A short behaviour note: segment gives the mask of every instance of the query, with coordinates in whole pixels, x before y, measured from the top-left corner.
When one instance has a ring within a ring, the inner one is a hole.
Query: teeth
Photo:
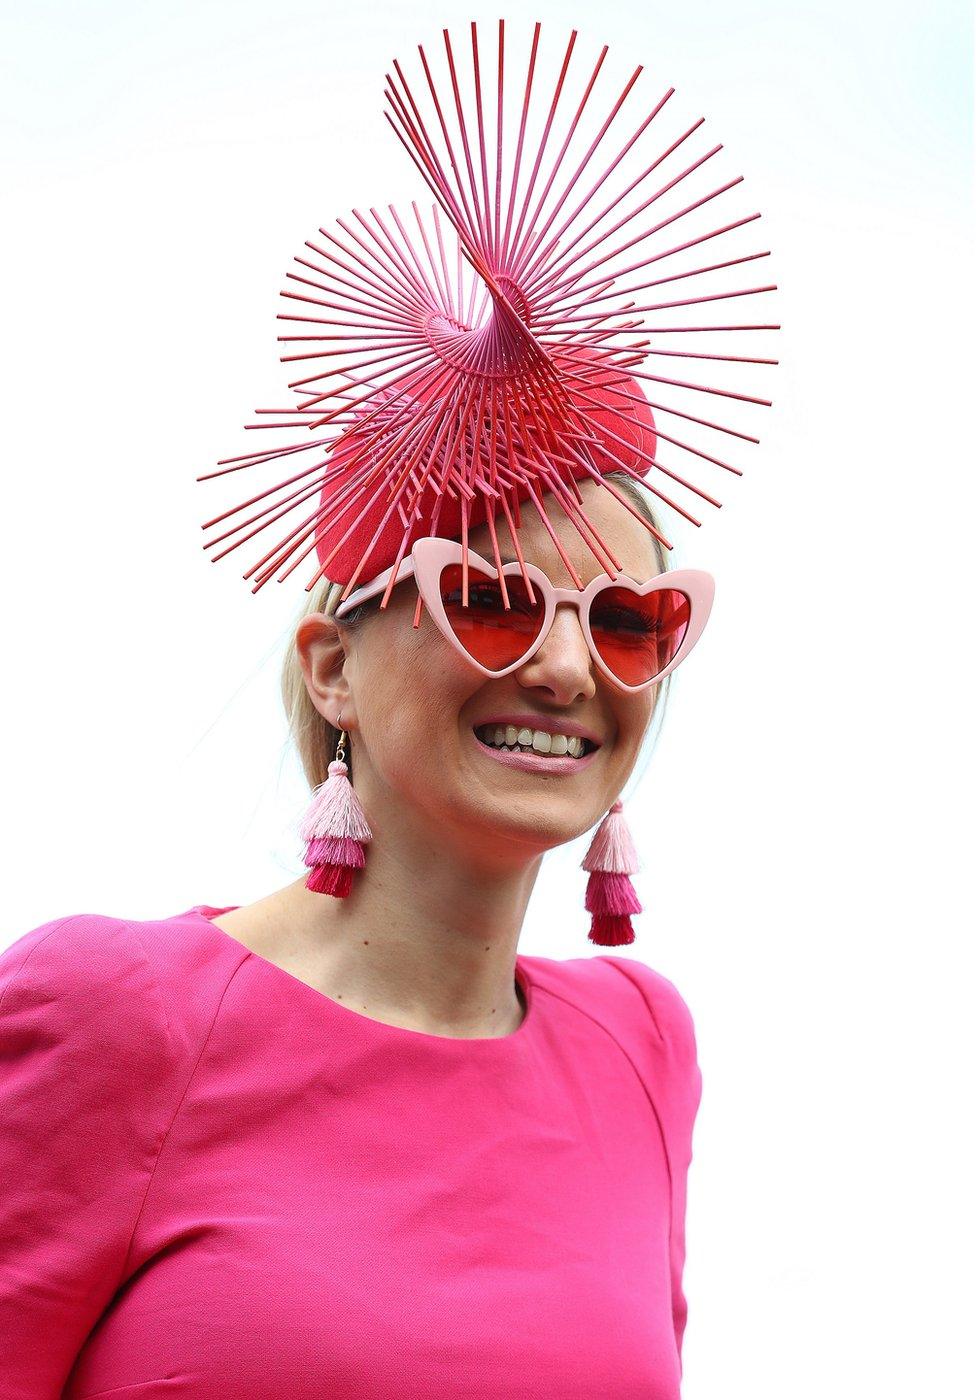
[[[513,725],[494,725],[481,730],[484,741],[494,746],[510,749],[562,756],[568,755],[574,758],[582,757],[584,752],[584,741],[579,738],[524,727],[520,728]]]

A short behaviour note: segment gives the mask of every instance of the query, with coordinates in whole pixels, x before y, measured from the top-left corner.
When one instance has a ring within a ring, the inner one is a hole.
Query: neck
[[[269,898],[275,905],[266,912],[289,931],[289,940],[300,938],[306,955],[314,959],[319,978],[353,1010],[431,1034],[478,1037],[511,1034],[525,1016],[514,980],[518,939],[542,856],[522,852],[505,860],[434,842],[429,834],[393,828],[386,822],[366,848],[366,868],[355,873],[351,895],[341,900],[307,890],[304,876]]]

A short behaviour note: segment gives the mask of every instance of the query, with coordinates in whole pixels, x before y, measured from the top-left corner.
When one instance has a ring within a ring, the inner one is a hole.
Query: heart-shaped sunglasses
[[[466,597],[464,575],[465,550],[459,541],[428,536],[416,541],[397,569],[396,584],[413,573],[421,597],[442,634],[463,657],[488,677],[502,677],[528,661],[548,635],[558,603],[575,605],[593,661],[612,683],[635,692],[663,679],[689,654],[703,632],[714,597],[714,578],[707,572],[694,569],[669,570],[640,583],[620,573],[615,579],[603,572],[581,590],[555,587],[544,572],[533,564],[510,561],[500,571],[468,547]],[[387,588],[393,568],[354,591],[334,609],[337,620]]]

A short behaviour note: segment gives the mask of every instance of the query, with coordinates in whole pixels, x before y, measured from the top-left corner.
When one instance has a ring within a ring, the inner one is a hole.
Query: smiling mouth
[[[483,746],[499,753],[521,754],[542,759],[560,760],[568,764],[577,762],[594,752],[600,746],[587,739],[582,739],[582,750],[578,752],[567,752],[563,754],[545,753],[535,749],[531,744],[500,744],[493,741],[494,732],[499,725],[476,726],[473,730],[475,736]]]

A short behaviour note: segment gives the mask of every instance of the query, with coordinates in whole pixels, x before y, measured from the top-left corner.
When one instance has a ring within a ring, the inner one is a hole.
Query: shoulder
[[[12,1020],[25,1019],[91,1036],[97,1027],[121,1037],[129,1021],[163,1023],[158,993],[146,958],[125,921],[101,915],[77,914],[51,921],[22,935],[0,955],[0,1015],[8,1027]],[[119,1022],[118,1013],[124,1006],[127,1013]]]
[[[673,982],[659,972],[635,959],[606,954],[562,960],[534,957],[527,959],[534,980],[547,991],[573,1004],[590,1015],[610,1019],[616,1027],[652,1040],[662,1049],[668,1048],[674,1054],[694,1057],[696,1050],[694,1021],[686,1001]]]
[[[602,1027],[632,1063],[662,1115],[680,1135],[690,1130],[700,1102],[702,1085],[694,1022],[689,1006],[673,982],[658,971],[637,960],[616,955],[595,955],[564,960],[535,957],[526,959],[535,984]]]
[[[589,960],[609,970],[603,975],[623,980],[629,1014],[650,1020],[653,1034],[660,1045],[667,1048],[676,1059],[695,1059],[697,1051],[694,1023],[689,1006],[675,984],[660,972],[637,960],[613,955],[599,955]]]
[[[173,918],[156,921],[135,921],[99,913],[78,913],[56,919],[28,931],[0,953],[0,1018],[8,1034],[19,1024],[34,1037],[76,1046],[87,1045],[124,1054],[127,1065],[161,1059],[180,1060],[203,1038],[224,988],[247,952],[242,948],[239,956],[217,939],[207,921]]]

